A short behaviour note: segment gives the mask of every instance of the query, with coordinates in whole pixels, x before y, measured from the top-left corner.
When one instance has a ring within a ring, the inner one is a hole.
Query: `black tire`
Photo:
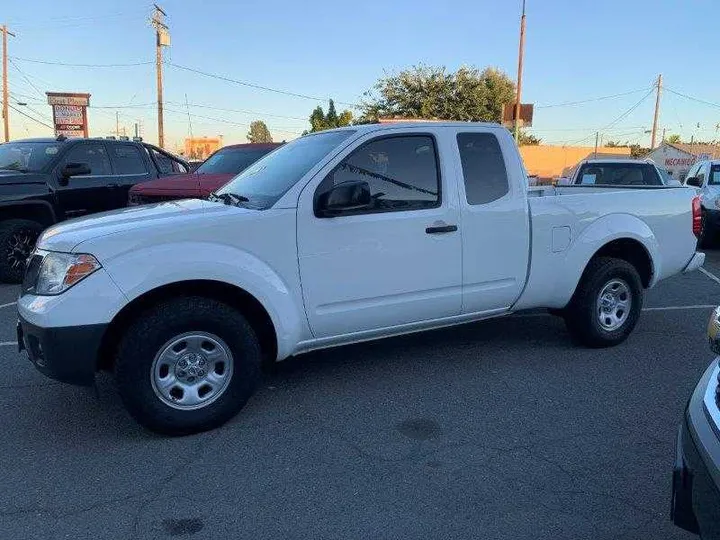
[[[24,276],[27,260],[35,246],[37,239],[44,229],[40,223],[34,221],[21,219],[11,219],[0,223],[0,281],[8,283],[21,283]]]
[[[708,222],[706,212],[703,208],[701,216],[701,230],[698,241],[698,248],[705,249],[712,248],[714,243],[716,231],[712,228]]]
[[[565,323],[572,337],[579,343],[592,348],[602,348],[616,345],[622,342],[630,335],[638,321],[642,308],[644,291],[640,277],[635,267],[623,260],[609,257],[598,257],[590,261],[583,274],[576,290],[564,314]],[[620,326],[611,330],[604,327],[601,321],[598,297],[605,287],[614,280],[620,280],[629,286],[630,307],[627,311],[626,317]]]
[[[260,376],[261,350],[258,340],[251,326],[242,314],[231,306],[210,298],[192,296],[168,300],[143,313],[128,328],[119,343],[114,366],[116,385],[120,396],[129,413],[143,426],[154,432],[167,435],[186,435],[216,428],[228,421],[241,410],[256,388]],[[153,361],[166,344],[174,338],[189,332],[209,333],[218,337],[226,344],[232,355],[232,374],[224,392],[213,402],[194,410],[180,410],[164,403],[156,394],[151,381]]]

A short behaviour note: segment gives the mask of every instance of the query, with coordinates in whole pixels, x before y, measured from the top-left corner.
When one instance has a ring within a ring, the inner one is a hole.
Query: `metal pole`
[[[153,15],[152,22],[156,30],[156,65],[157,87],[158,130],[158,146],[164,149],[163,105],[163,91],[162,68],[162,48],[161,31],[167,33],[168,28],[164,21],[166,14],[161,7],[154,3],[155,10]]]
[[[598,146],[599,138],[599,132],[596,132],[595,145],[594,154],[594,158],[597,159]]]
[[[514,114],[514,134],[516,145],[519,141],[519,130],[520,110],[522,83],[523,60],[524,52],[525,26],[526,22],[525,7],[526,0],[523,0],[522,12],[520,30],[517,83],[516,100]]]
[[[163,114],[163,92],[162,69],[162,52],[160,42],[160,34],[159,29],[156,32],[156,61],[157,83],[157,98],[158,120],[158,143],[160,148],[164,148],[164,137]]]
[[[9,132],[9,118],[8,105],[9,101],[8,82],[8,72],[7,61],[8,63],[7,38],[8,34],[14,36],[11,32],[9,32],[6,25],[3,25],[0,29],[2,32],[2,75],[3,79],[2,90],[2,95],[3,101],[2,112],[4,128],[4,141],[8,142],[10,137]]]
[[[657,89],[655,109],[654,116],[651,139],[651,149],[654,149],[656,145],[656,138],[658,126],[660,104],[662,84],[662,74],[659,74],[657,82]]]
[[[120,136],[119,127],[119,111],[116,111],[116,136],[118,137]]]

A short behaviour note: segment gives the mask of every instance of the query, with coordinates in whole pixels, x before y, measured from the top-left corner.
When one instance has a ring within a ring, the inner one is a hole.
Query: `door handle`
[[[440,225],[436,226],[431,226],[426,228],[425,231],[428,234],[440,234],[454,232],[458,230],[458,227],[455,225]]]

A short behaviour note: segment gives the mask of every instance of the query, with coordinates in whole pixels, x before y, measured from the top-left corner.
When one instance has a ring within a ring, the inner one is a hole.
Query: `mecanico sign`
[[[88,137],[87,107],[89,106],[90,93],[64,93],[46,92],[48,104],[52,106],[53,114],[53,120],[56,136],[63,135],[67,137]]]

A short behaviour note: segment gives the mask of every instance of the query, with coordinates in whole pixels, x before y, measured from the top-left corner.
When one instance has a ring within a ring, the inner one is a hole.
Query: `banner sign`
[[[55,93],[47,92],[48,104],[52,105],[53,113],[53,120],[56,136],[63,135],[67,137],[88,137],[87,110],[89,103],[90,94],[84,93]]]

